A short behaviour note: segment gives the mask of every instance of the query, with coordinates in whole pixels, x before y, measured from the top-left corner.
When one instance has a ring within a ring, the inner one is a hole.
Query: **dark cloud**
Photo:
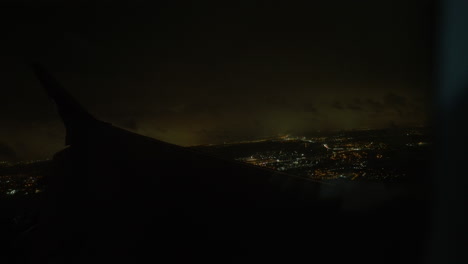
[[[383,96],[381,101],[371,98],[354,98],[348,102],[345,100],[344,102],[338,101],[334,101],[332,104],[332,108],[340,110],[361,111],[371,112],[376,113],[380,113],[389,111],[389,110],[397,112],[399,116],[403,117],[405,110],[409,105],[409,103],[405,97],[392,92],[390,92]]]
[[[353,111],[363,111],[363,100],[360,98],[352,98],[354,99],[350,102],[346,104],[346,109]]]
[[[394,120],[391,120],[389,123],[388,128],[395,129],[397,129],[399,127]]]
[[[383,112],[384,108],[384,104],[379,101],[377,101],[373,99],[368,98],[362,102],[363,106],[372,112],[378,113]]]
[[[345,111],[347,110],[356,111],[365,111],[375,112],[382,111],[382,109],[383,105],[379,102],[372,99],[368,99],[364,100],[358,98],[354,98],[352,102],[346,103],[348,102],[334,101],[332,104],[332,108]]]
[[[362,104],[363,100],[360,98],[354,98],[353,101],[354,104],[358,104],[356,105]]]
[[[180,106],[180,111],[181,113],[190,114],[217,114],[224,111],[229,108],[229,103],[226,102],[224,105],[220,102],[209,101],[207,102],[197,102],[191,103],[183,106]]]
[[[15,151],[8,145],[0,142],[0,160],[6,160],[13,161],[17,159],[17,155]]]
[[[318,111],[318,109],[313,105],[315,104],[309,103],[305,103],[303,106],[303,111],[309,113],[317,113]]]
[[[332,107],[339,110],[344,110],[344,108],[343,104],[339,101],[335,101],[332,103]]]
[[[235,137],[230,131],[223,129],[209,129],[211,130],[205,129],[201,129],[203,130],[198,131],[199,136],[203,141],[207,141],[208,140],[211,142],[219,143],[226,142],[234,141]]]
[[[164,134],[168,132],[169,130],[165,128],[161,127],[156,127],[155,130],[161,133],[165,133]]]
[[[385,95],[383,99],[385,104],[391,107],[404,107],[407,105],[407,101],[405,97],[399,95],[392,92],[391,92],[386,95]]]
[[[138,131],[138,124],[136,120],[134,119],[129,119],[125,120],[121,122],[121,126],[123,126],[125,128],[136,131],[137,129]]]
[[[347,104],[347,109],[355,111],[361,111],[363,110],[361,106],[354,104]]]
[[[266,101],[267,105],[277,108],[291,108],[292,106],[291,102],[284,97],[269,97],[271,98],[267,98]]]

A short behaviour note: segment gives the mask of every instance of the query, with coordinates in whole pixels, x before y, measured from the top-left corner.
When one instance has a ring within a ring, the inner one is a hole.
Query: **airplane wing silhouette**
[[[58,227],[75,229],[73,237],[105,235],[103,244],[123,243],[113,232],[118,231],[119,236],[125,237],[125,241],[146,241],[148,233],[154,233],[157,226],[168,244],[173,243],[173,237],[165,233],[167,228],[173,229],[174,234],[193,239],[195,235],[212,237],[208,239],[197,239],[198,243],[205,241],[229,240],[246,231],[245,227],[258,225],[262,215],[274,214],[279,207],[287,210],[304,206],[317,200],[317,196],[319,184],[310,180],[234,161],[230,161],[133,133],[98,120],[91,115],[40,65],[34,65],[35,73],[48,94],[55,102],[66,129],[66,144],[70,146],[56,155],[57,173],[48,190],[49,202],[55,206],[45,222],[48,226],[48,237],[55,233],[59,238],[61,233],[57,231]],[[95,240],[82,237],[74,241],[86,241],[88,246],[93,245]],[[109,248],[108,246],[94,245],[98,248]],[[220,237],[218,231],[226,234]],[[165,251],[171,248],[166,246]]]
[[[242,197],[249,193],[239,190],[261,186],[264,192],[271,191],[265,189],[284,186],[280,179],[290,182],[296,182],[309,187],[316,186],[317,182],[307,179],[234,161],[227,160],[211,156],[207,154],[133,133],[98,120],[86,111],[42,66],[35,64],[33,67],[38,78],[48,94],[55,101],[59,113],[65,125],[66,131],[66,145],[70,145],[69,151],[84,156],[78,156],[84,161],[92,160],[93,153],[100,151],[100,156],[95,158],[102,162],[108,160],[124,162],[113,164],[113,168],[125,164],[136,170],[146,162],[155,167],[150,171],[161,170],[169,173],[169,175],[160,175],[151,178],[170,179],[174,182],[177,177],[180,184],[197,179],[197,183],[206,179],[205,188],[216,188],[223,192],[228,190],[221,188],[236,189],[232,193],[242,193]],[[210,176],[206,174],[214,170],[223,170],[223,174],[232,174],[226,170],[242,174],[233,178],[228,177]],[[196,175],[194,169],[204,170],[204,175]],[[128,181],[132,180],[128,174],[118,176]],[[255,194],[255,201],[259,200],[258,190],[252,190]],[[237,187],[233,181],[241,181]],[[179,173],[187,170],[192,173]],[[293,195],[298,195],[295,190]],[[115,174],[112,178],[117,178]]]
[[[33,64],[32,66],[34,71],[50,98],[54,100],[59,111],[58,112],[61,117],[66,129],[66,144],[69,145],[74,141],[74,133],[80,133],[80,129],[86,129],[99,121],[88,113],[67,91],[63,89],[57,81],[39,64]]]
[[[31,255],[34,263],[142,263],[147,261],[166,263],[194,262],[215,263],[237,263],[294,262],[312,254],[327,256],[332,259],[347,259],[341,255],[333,255],[332,236],[347,245],[338,248],[353,255],[358,247],[350,246],[354,237],[358,235],[376,240],[376,232],[362,232],[342,227],[342,221],[347,221],[359,227],[365,218],[347,215],[339,211],[339,201],[322,199],[319,194],[325,188],[333,188],[320,183],[282,173],[216,157],[133,133],[96,119],[74,100],[42,66],[34,65],[35,73],[48,94],[55,102],[66,129],[66,148],[54,156],[55,171],[46,191],[47,197],[39,227],[35,230]],[[382,253],[382,249],[370,243],[368,247],[374,249],[374,254]],[[320,242],[311,244],[312,239]]]

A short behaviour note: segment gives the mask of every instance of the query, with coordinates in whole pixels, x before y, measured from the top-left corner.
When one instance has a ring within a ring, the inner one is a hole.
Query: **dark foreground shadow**
[[[424,192],[414,192],[396,199],[385,199],[376,205],[354,211],[343,205],[343,197],[339,195],[324,196],[336,187],[273,171],[222,159],[132,133],[98,120],[89,114],[40,67],[36,67],[36,73],[49,94],[56,102],[67,132],[67,148],[53,156],[54,170],[45,193],[38,224],[17,241],[13,253],[16,263],[268,263],[285,263],[358,261],[362,263],[422,263],[422,253],[426,242],[428,205]],[[362,199],[373,199],[371,195],[363,196],[359,186],[346,196]]]

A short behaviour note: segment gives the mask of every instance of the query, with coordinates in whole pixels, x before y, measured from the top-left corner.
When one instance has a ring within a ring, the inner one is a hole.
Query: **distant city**
[[[44,191],[45,187],[45,178],[51,174],[52,164],[52,160],[32,160],[34,161],[13,162],[0,161],[0,196],[11,196],[32,195]]]
[[[311,135],[300,136],[286,135],[280,137],[209,146],[199,146],[194,148],[214,154],[215,155],[281,171],[287,173],[322,181],[382,181],[391,182],[416,181],[428,174],[430,167],[431,148],[432,142],[427,130],[423,128],[413,128],[411,129],[370,130],[349,131],[330,133],[315,133]]]
[[[426,128],[413,128],[411,129],[362,130],[323,133],[317,132],[304,135],[283,135],[269,138],[229,143],[218,145],[207,145],[191,147],[193,149],[226,159],[230,159],[276,170],[286,173],[315,180],[333,183],[345,181],[416,182],[425,178],[430,172],[430,164],[432,141]],[[39,160],[13,163],[4,161],[0,162],[0,196],[12,196],[33,195],[44,191],[47,177],[52,172],[52,160]]]

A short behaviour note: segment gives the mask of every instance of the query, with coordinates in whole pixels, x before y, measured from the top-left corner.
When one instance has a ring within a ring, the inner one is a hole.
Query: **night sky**
[[[284,0],[275,4],[270,1],[234,1],[227,3],[175,2],[148,5],[139,0],[117,5],[106,1],[90,4],[43,4],[4,4],[0,10],[1,32],[0,160],[39,159],[49,157],[64,147],[64,130],[53,104],[43,91],[28,65],[36,60],[45,65],[67,89],[97,118],[141,134],[184,146],[231,141],[288,133],[299,134],[317,130],[323,130],[419,126],[428,124],[431,77],[431,21],[429,1],[390,0],[378,1],[346,1],[299,4]]]

